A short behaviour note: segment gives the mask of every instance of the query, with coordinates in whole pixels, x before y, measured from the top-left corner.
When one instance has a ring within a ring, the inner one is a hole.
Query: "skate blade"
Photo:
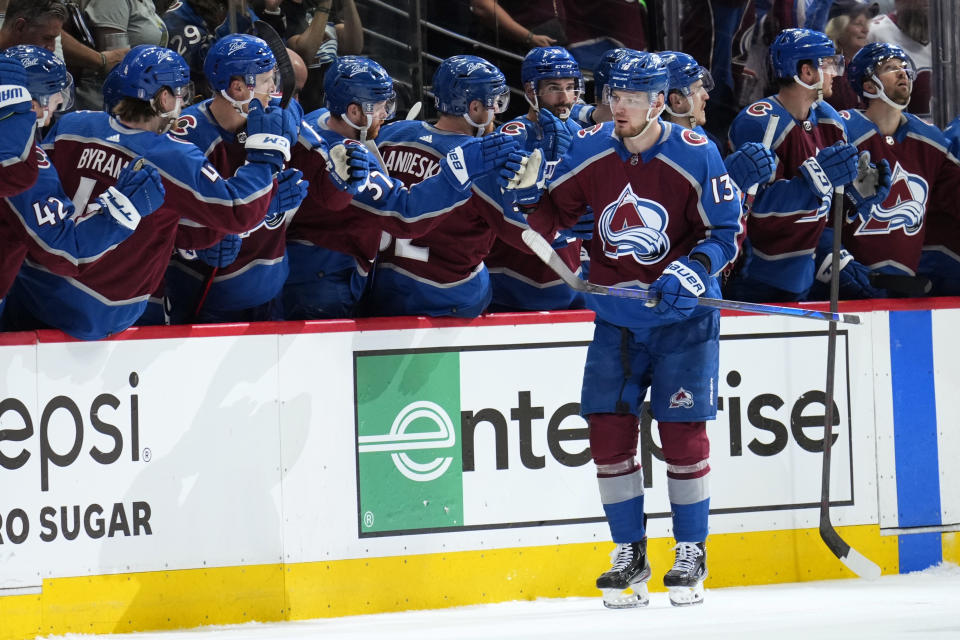
[[[703,581],[692,587],[668,587],[668,595],[671,605],[676,606],[687,606],[702,603],[704,598],[704,594]]]
[[[627,590],[623,590],[614,588],[604,589],[600,589],[603,593],[603,603],[606,608],[613,609],[623,609],[643,607],[649,605],[649,596],[646,583],[637,583]]]

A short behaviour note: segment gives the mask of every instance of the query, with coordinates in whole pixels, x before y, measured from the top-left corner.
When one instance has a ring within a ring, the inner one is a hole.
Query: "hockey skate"
[[[668,588],[670,603],[675,606],[683,606],[701,603],[704,597],[703,581],[707,576],[705,543],[680,542],[675,546],[676,556],[675,562],[672,568],[664,577],[664,585]]]
[[[618,544],[611,556],[613,567],[598,578],[595,585],[603,592],[603,603],[606,608],[619,609],[646,606],[649,602],[647,583],[652,573],[646,555],[646,537],[637,542]]]

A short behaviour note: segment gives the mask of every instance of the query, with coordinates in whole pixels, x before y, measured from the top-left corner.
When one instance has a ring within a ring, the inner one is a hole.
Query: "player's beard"
[[[888,97],[897,104],[902,105],[906,105],[910,102],[912,88],[908,86],[906,87],[895,86],[892,92],[888,93]]]
[[[928,10],[916,8],[902,8],[897,11],[897,24],[901,30],[910,38],[924,45],[928,44],[930,40],[929,35],[929,29]]]
[[[366,136],[368,140],[375,140],[383,123],[381,119],[374,118],[367,130],[367,134]]]

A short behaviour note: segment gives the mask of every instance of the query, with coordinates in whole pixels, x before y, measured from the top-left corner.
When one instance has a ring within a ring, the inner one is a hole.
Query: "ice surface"
[[[945,564],[915,574],[888,576],[872,581],[857,579],[717,589],[707,589],[704,604],[682,608],[670,607],[665,591],[652,593],[649,608],[616,611],[603,608],[599,595],[595,598],[544,599],[445,609],[278,623],[209,627],[191,630],[96,636],[97,640],[290,640],[310,637],[322,640],[473,640],[528,639],[560,640],[643,639],[689,637],[729,639],[761,638],[774,640],[885,639],[960,639],[960,566]],[[70,634],[62,638],[92,638]]]

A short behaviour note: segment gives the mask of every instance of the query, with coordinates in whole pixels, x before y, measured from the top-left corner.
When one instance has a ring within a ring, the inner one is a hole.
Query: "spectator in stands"
[[[165,46],[168,40],[167,29],[162,19],[157,15],[154,4],[148,0],[87,0],[84,7],[84,13],[97,49],[105,52],[118,50],[124,54],[133,46],[144,44]],[[76,81],[77,87],[77,109],[101,110],[103,104],[102,87],[108,69],[100,68],[82,73]]]
[[[83,44],[62,29],[67,18],[66,7],[58,0],[11,0],[6,7],[6,15],[0,33],[0,50],[21,44],[40,46],[52,52],[57,51],[57,37],[61,39],[64,58],[69,68],[75,73],[78,69],[109,69],[119,62],[126,51],[98,51]]]
[[[259,18],[271,24],[286,41],[289,48],[297,52],[307,65],[308,75],[300,99],[306,111],[312,111],[323,106],[323,80],[326,69],[338,56],[360,54],[364,44],[362,25],[354,0],[259,0],[253,7]]]
[[[834,43],[838,52],[844,56],[845,63],[848,65],[856,53],[866,44],[871,20],[878,14],[879,8],[878,3],[862,0],[836,0],[830,9],[829,19],[824,30],[826,34]],[[859,97],[852,87],[845,71],[844,75],[835,77],[833,81],[833,93],[827,101],[837,110],[860,108],[862,104]]]
[[[647,7],[644,3],[631,0],[595,0],[591,3],[580,0],[562,0],[566,16],[566,32],[569,42],[567,48],[576,59],[583,69],[592,69],[598,65],[602,54],[611,48],[625,47],[637,50],[647,50],[649,39],[647,33]]]
[[[567,42],[564,4],[552,0],[470,0],[471,9],[478,19],[494,33],[493,42],[500,47],[522,53],[534,47],[545,47],[553,45],[564,46]]]
[[[0,50],[22,44],[40,46],[52,52],[56,50],[56,39],[60,35],[63,24],[67,17],[64,5],[57,0],[11,0],[6,8],[6,15],[0,33]]]
[[[167,46],[182,56],[188,63],[197,99],[210,97],[211,93],[203,73],[203,64],[207,51],[217,37],[216,30],[227,18],[226,2],[219,0],[181,0],[162,16],[169,35]]]
[[[567,45],[566,16],[563,3],[558,0],[470,0],[470,8],[481,26],[472,33],[479,41],[522,56],[535,47],[563,46]],[[500,69],[513,82],[522,75],[520,61],[515,57],[484,52],[483,56]],[[513,100],[505,115],[507,119],[523,115],[526,104],[519,100]]]
[[[908,111],[928,121],[931,117],[932,79],[931,65],[932,61],[929,31],[929,0],[895,0],[893,13],[881,15],[872,21],[867,39],[870,42],[883,42],[899,45],[912,60],[918,71],[913,87],[913,92]]]

